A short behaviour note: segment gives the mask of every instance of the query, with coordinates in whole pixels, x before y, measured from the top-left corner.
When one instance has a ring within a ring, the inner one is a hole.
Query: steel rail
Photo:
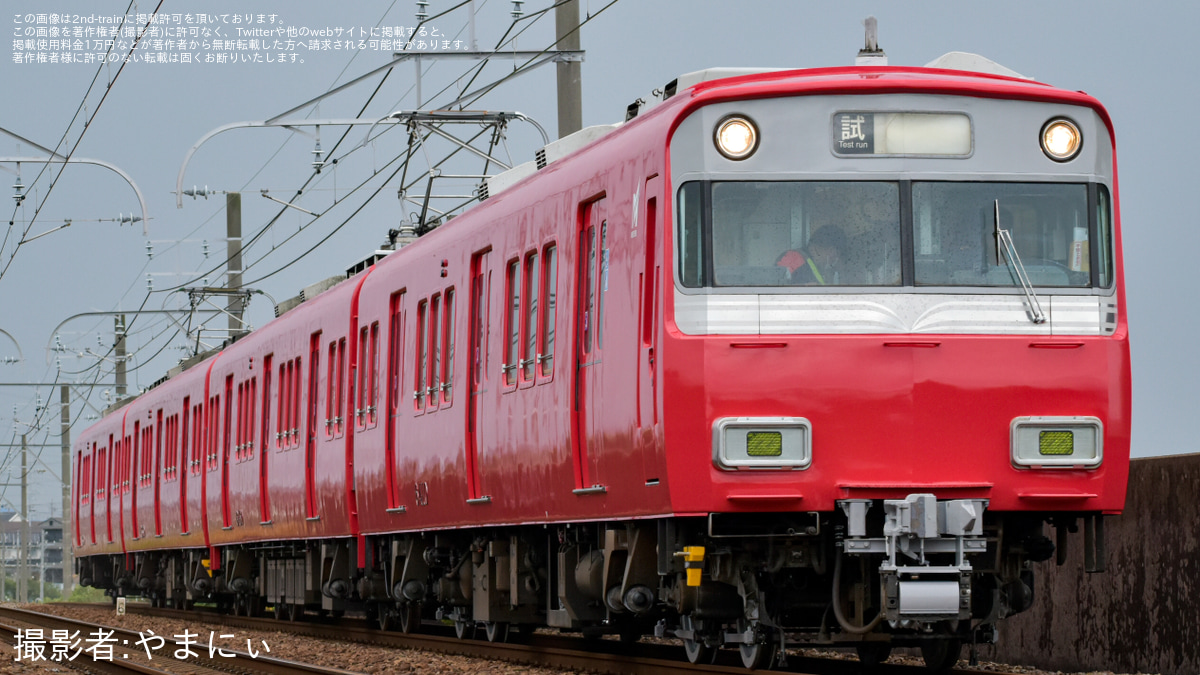
[[[171,663],[174,671],[180,663],[206,671],[232,671],[257,675],[354,675],[351,671],[329,668],[284,660],[259,654],[255,656],[245,652],[222,647],[210,656],[207,644],[202,642],[186,643],[174,640],[169,636],[156,636],[164,639],[165,645],[151,651],[164,662]],[[108,672],[127,672],[128,654],[145,654],[144,642],[147,637],[139,632],[27,610],[9,607],[0,607],[0,619],[25,623],[51,630],[79,631],[80,640],[98,628],[110,632],[118,639],[113,645],[113,661],[94,659],[77,664],[73,661],[66,663],[75,667],[107,669],[109,664],[115,664],[124,670]],[[138,666],[134,672],[158,674],[165,671],[152,667]],[[189,649],[192,656],[181,659],[174,655],[177,649]],[[154,662],[151,656],[147,661]]]
[[[127,611],[141,615],[218,623],[225,626],[306,636],[338,642],[420,650],[474,658],[498,660],[571,671],[613,674],[633,673],[639,675],[694,675],[698,673],[749,674],[741,664],[737,650],[719,650],[716,664],[691,664],[684,660],[682,646],[677,643],[640,641],[635,643],[537,633],[525,644],[486,641],[479,630],[474,640],[454,637],[452,628],[426,621],[420,634],[378,630],[362,619],[347,618],[333,619],[308,616],[309,621],[283,621],[262,617],[243,617],[196,610],[155,609],[147,605],[130,604]],[[822,675],[859,675],[863,672],[858,661],[789,654],[787,667],[774,666],[773,671]],[[921,665],[885,664],[871,671],[877,675],[929,675]],[[977,675],[979,671],[952,669],[950,675]],[[1016,675],[996,672],[991,675]]]

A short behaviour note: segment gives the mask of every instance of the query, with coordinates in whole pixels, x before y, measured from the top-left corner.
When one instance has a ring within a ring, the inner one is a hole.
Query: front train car
[[[1107,113],[1094,98],[1022,79],[949,70],[875,67],[776,72],[728,77],[705,71],[679,80],[680,107],[669,140],[670,217],[663,369],[663,420],[673,508],[678,516],[680,558],[691,574],[674,597],[689,657],[703,660],[715,647],[737,645],[747,666],[764,665],[784,639],[856,646],[864,661],[884,659],[892,645],[918,646],[935,670],[953,664],[963,645],[992,641],[997,621],[1031,607],[1034,565],[1061,552],[1081,523],[1091,569],[1103,567],[1102,516],[1123,509],[1128,471],[1130,424],[1130,368],[1121,258],[1113,129]]]

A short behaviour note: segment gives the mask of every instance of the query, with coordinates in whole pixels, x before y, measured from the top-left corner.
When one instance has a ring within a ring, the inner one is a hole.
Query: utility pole
[[[7,601],[7,588],[6,584],[7,568],[7,530],[0,530],[0,602]]]
[[[115,370],[115,401],[119,401],[125,397],[127,389],[126,376],[126,329],[125,314],[114,317],[115,326],[114,330],[116,340],[114,348],[114,353],[116,361]]]
[[[241,290],[242,282],[242,251],[241,194],[236,192],[228,192],[226,196],[227,234],[227,288],[231,293],[227,304],[229,335],[230,339],[245,332],[243,317],[245,298],[236,292]]]
[[[23,603],[28,602],[28,559],[30,534],[28,518],[27,490],[28,482],[28,471],[26,434],[22,434],[21,477],[21,535],[17,585],[17,601]]]
[[[71,458],[69,386],[63,385],[60,389],[61,411],[61,423],[60,432],[62,452],[61,456],[62,496],[62,527],[63,535],[62,546],[63,550],[62,569],[63,599],[67,598],[71,594],[73,583],[73,555],[71,547],[68,543],[68,534],[73,526],[71,504]],[[43,562],[42,583],[44,587],[44,564],[45,534],[43,530]]]
[[[560,61],[557,65],[558,118],[558,137],[561,138],[582,129],[581,64],[577,61]],[[569,0],[558,5],[555,10],[557,50],[580,50],[581,42],[579,28],[579,0]]]

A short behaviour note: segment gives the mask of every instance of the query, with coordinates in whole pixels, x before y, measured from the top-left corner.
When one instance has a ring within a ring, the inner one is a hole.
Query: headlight
[[[1079,468],[1094,469],[1101,465],[1103,458],[1103,426],[1101,421],[1094,417],[1021,417],[1013,420],[1011,426],[1011,455],[1014,466],[1029,468]]]
[[[1064,162],[1071,160],[1078,154],[1082,144],[1082,136],[1078,127],[1072,122],[1064,118],[1056,118],[1046,123],[1043,127],[1041,133],[1041,147],[1048,156],[1055,161]]]
[[[764,470],[804,470],[811,464],[811,425],[806,418],[778,417],[756,418],[723,418],[716,421],[713,427],[713,461],[718,468],[729,471],[757,469]]]
[[[724,118],[716,127],[714,141],[717,148],[725,157],[734,160],[741,160],[747,158],[756,150],[758,143],[758,133],[756,127],[752,121],[745,117],[735,115]]]

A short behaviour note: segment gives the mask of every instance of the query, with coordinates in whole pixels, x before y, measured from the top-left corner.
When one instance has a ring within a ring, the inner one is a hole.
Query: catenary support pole
[[[29,525],[27,493],[28,483],[28,453],[26,441],[26,435],[22,434],[21,472],[21,502],[20,555],[18,568],[17,589],[17,601],[21,603],[28,603],[28,583],[29,575],[28,560],[30,533]]]
[[[114,318],[115,325],[114,329],[115,335],[114,357],[116,362],[115,367],[115,401],[119,401],[125,397],[127,392],[126,367],[126,324],[125,315],[121,314]]]
[[[242,248],[241,193],[231,192],[226,194],[227,236],[227,288],[231,291],[240,291],[242,284]],[[245,298],[239,294],[231,294],[227,303],[229,336],[232,338],[245,332],[243,317]]]
[[[61,415],[60,435],[61,439],[62,513],[62,581],[63,587],[61,596],[65,599],[71,595],[73,584],[73,554],[69,534],[74,528],[74,515],[71,508],[71,479],[70,404],[70,387],[64,384],[60,389]],[[45,534],[43,530],[43,553],[45,545]],[[43,570],[42,581],[43,587],[45,582]]]
[[[577,60],[557,63],[558,123],[558,137],[561,138],[582,129],[582,120],[581,65]],[[555,10],[556,26],[557,50],[579,50],[581,43],[579,27],[579,0],[569,0],[558,5]]]

